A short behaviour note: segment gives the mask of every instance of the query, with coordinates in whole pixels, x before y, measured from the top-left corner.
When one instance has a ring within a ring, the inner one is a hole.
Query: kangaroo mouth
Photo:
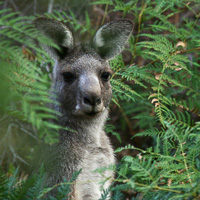
[[[92,117],[100,115],[105,109],[105,107],[104,107],[100,110],[98,110],[94,108],[89,110],[85,109],[83,109],[78,105],[77,105],[74,112],[74,115],[79,116],[85,116]]]
[[[85,114],[92,117],[97,115],[101,113],[103,111],[97,112],[93,111]]]

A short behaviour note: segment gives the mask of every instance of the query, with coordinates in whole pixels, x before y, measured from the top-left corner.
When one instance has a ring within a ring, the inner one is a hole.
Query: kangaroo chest
[[[114,157],[112,153],[111,155],[111,149],[107,148],[95,147],[97,148],[91,147],[93,148],[88,148],[84,150],[84,155],[82,159],[79,164],[79,168],[83,170],[82,171],[76,181],[75,186],[75,196],[77,200],[88,199],[95,200],[100,199],[101,195],[100,183],[104,181],[106,177],[107,178],[110,177],[110,180],[107,181],[104,186],[103,189],[107,189],[109,186],[114,173],[110,170],[106,170],[101,174],[96,171],[96,170],[104,167],[108,167],[109,165],[114,164]]]
[[[100,199],[101,195],[100,183],[104,181],[107,177],[108,179],[104,185],[102,189],[107,189],[111,183],[111,180],[113,176],[112,170],[106,170],[102,172],[104,173],[99,173],[95,170],[103,168],[106,168],[115,163],[114,155],[113,150],[105,133],[103,132],[101,135],[101,140],[97,143],[87,143],[74,142],[78,140],[72,140],[65,138],[64,142],[62,142],[55,146],[55,148],[51,154],[49,154],[53,160],[49,159],[50,165],[53,165],[53,167],[49,173],[49,184],[62,182],[64,177],[68,182],[72,177],[73,173],[77,171],[82,170],[77,179],[73,187],[73,191],[72,200],[96,200]]]

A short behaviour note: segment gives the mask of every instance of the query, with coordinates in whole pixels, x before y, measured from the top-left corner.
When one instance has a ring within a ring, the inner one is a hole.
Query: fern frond
[[[110,188],[107,189],[102,191],[104,192],[101,194],[101,198],[98,200],[106,200],[110,198]]]
[[[120,152],[124,150],[131,149],[135,149],[135,147],[129,144],[130,145],[124,146],[126,147],[121,147],[115,150],[116,153]]]
[[[114,81],[114,78],[111,82],[113,86],[114,90],[116,90],[118,92],[122,93],[128,97],[129,98],[133,100],[134,101],[136,100],[132,97],[135,96],[142,98],[142,96],[141,96],[136,92],[129,87],[129,86],[122,83],[121,80],[117,80],[115,79]]]
[[[158,136],[162,138],[163,136],[164,138],[165,131],[163,128],[161,131],[156,128],[152,129],[146,130],[145,131],[137,133],[137,134],[133,136],[133,138],[136,137],[140,136],[144,136],[157,137]]]

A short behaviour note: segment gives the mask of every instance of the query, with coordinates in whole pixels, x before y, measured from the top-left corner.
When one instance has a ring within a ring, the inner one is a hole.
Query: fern
[[[120,143],[122,142],[121,139],[120,135],[116,132],[115,131],[114,132],[115,128],[113,125],[109,124],[107,124],[105,129],[106,133],[110,133],[115,136],[116,136],[116,137]]]
[[[57,185],[56,185],[52,188],[47,188],[44,183],[45,177],[45,173],[43,169],[42,167],[39,174],[35,174],[30,177],[27,179],[20,179],[18,176],[18,169],[14,172],[10,178],[7,178],[7,177],[1,170],[0,175],[0,195],[1,199],[45,199],[43,200],[50,199],[55,199],[62,200],[66,199],[68,194],[70,194],[71,188],[71,184],[72,186],[74,179],[75,181],[77,177],[80,173],[80,171],[79,171],[73,175],[72,179],[68,182],[65,181]],[[53,197],[47,193],[56,187],[58,190],[56,197]]]
[[[120,200],[124,198],[124,195],[119,191],[121,190],[116,190],[116,191],[113,195],[112,200]]]
[[[101,197],[99,200],[107,200],[108,199],[110,194],[110,190],[108,188],[107,190],[103,190],[103,194],[102,192]]]
[[[156,189],[162,191],[174,192],[173,198],[183,198],[189,195],[186,195],[187,189],[192,182],[198,177],[199,172],[195,170],[194,161],[198,155],[197,151],[191,151],[188,149],[192,148],[193,140],[189,140],[188,138],[191,133],[192,129],[186,129],[185,134],[180,135],[180,130],[177,129],[175,125],[172,125],[165,121],[165,123],[169,130],[164,134],[158,135],[156,136],[160,138],[167,143],[163,146],[161,142],[157,141],[156,149],[163,149],[163,151],[155,153],[151,150],[146,151],[142,150],[140,151],[144,153],[137,158],[135,158],[128,156],[124,157],[123,163],[120,168],[119,175],[128,177],[136,181],[135,184],[138,191],[144,192],[149,194],[149,189]],[[116,151],[119,152],[120,150],[129,149],[139,149],[132,146],[127,146]],[[146,180],[145,182],[148,183],[147,180],[151,182],[148,186],[139,182],[142,180]],[[128,170],[122,171],[123,167],[127,167],[128,164]],[[176,140],[179,143],[176,146]],[[176,184],[181,182],[182,185]],[[152,160],[155,156],[156,160]],[[186,154],[189,152],[190,156]],[[199,142],[196,138],[194,139]],[[166,147],[167,151],[164,150]],[[184,130],[184,127],[181,128]],[[143,133],[146,134],[146,132]],[[167,147],[164,146],[167,145]]]
[[[119,135],[127,133],[135,140],[137,136],[144,137],[151,137],[153,146],[145,145],[146,141],[140,140],[143,145],[131,144],[124,144],[125,147],[118,147],[114,153],[124,156],[116,167],[105,167],[96,171],[100,173],[107,169],[116,171],[115,185],[103,192],[101,199],[126,199],[127,194],[134,199],[148,200],[153,199],[180,199],[198,199],[200,195],[199,191],[200,183],[200,155],[199,151],[200,141],[200,133],[199,112],[200,108],[199,93],[200,84],[199,71],[199,47],[200,43],[199,34],[199,2],[195,0],[189,2],[176,0],[168,1],[164,0],[146,1],[131,0],[126,2],[119,0],[99,0],[95,2],[91,1],[90,5],[101,5],[106,6],[102,18],[96,25],[102,23],[108,19],[112,19],[114,15],[134,19],[135,27],[134,34],[126,47],[127,53],[131,57],[131,61],[125,64],[122,55],[109,62],[114,72],[111,82],[113,86],[113,105],[117,104],[122,115],[114,125],[107,125],[106,131],[113,134],[123,143]],[[48,73],[44,68],[53,64],[49,57],[41,50],[35,46],[33,40],[38,40],[37,33],[30,24],[34,17],[24,17],[3,8],[0,12],[1,17],[0,22],[0,33],[1,37],[0,44],[0,62],[1,68],[0,77],[3,82],[0,87],[0,108],[3,113],[1,117],[1,132],[5,133],[1,141],[1,147],[14,130],[14,127],[21,127],[21,133],[16,135],[17,138],[22,134],[40,138],[51,144],[55,141],[56,131],[63,128],[48,120],[54,121],[59,114],[48,108],[45,104],[57,103],[48,94],[51,69]],[[73,183],[66,183],[50,188],[42,188],[42,175],[37,176],[29,181],[19,181],[16,174],[9,179],[1,172],[0,192],[1,198],[25,198],[45,199],[49,191],[60,186],[58,199],[62,199],[69,194],[69,186]],[[92,35],[97,27],[93,28],[94,23],[89,12],[85,12],[85,22],[81,24],[72,11],[66,12],[55,10],[52,14],[46,13],[45,16],[71,24],[76,31],[83,33],[88,33]],[[52,42],[43,39],[39,41],[48,44]],[[137,147],[142,145],[148,148],[144,149]],[[4,123],[11,120],[13,124]],[[114,196],[109,197],[110,190]],[[122,132],[116,134],[115,129]],[[24,124],[31,124],[31,128]],[[19,158],[19,155],[15,154],[15,158]],[[136,156],[131,155],[138,151]],[[51,200],[56,198],[48,196]],[[130,155],[125,155],[127,151]]]
[[[33,41],[37,39],[37,32],[30,23],[31,23],[34,17],[25,17],[21,16],[17,13],[13,13],[8,10],[3,10],[0,14],[4,14],[0,20],[0,34],[1,38],[0,43],[0,51],[2,52],[0,56],[0,67],[1,65],[0,77],[3,82],[0,88],[1,95],[0,106],[1,113],[0,117],[7,120],[1,121],[1,165],[4,160],[6,153],[9,158],[9,162],[15,162],[19,160],[26,164],[28,159],[23,157],[21,152],[26,151],[26,157],[28,157],[32,147],[30,144],[36,144],[39,138],[48,143],[53,143],[57,141],[57,133],[59,129],[63,129],[63,127],[56,125],[55,121],[57,120],[58,113],[48,107],[49,104],[57,104],[52,94],[49,93],[50,84],[50,80],[48,72],[44,73],[45,69],[42,67],[52,62],[48,56],[41,49],[37,48]],[[44,41],[42,38],[39,42],[51,43],[49,41]],[[22,145],[23,142],[22,137],[26,138],[26,143]],[[13,122],[10,125],[9,122]]]
[[[80,31],[82,33],[87,32],[92,35],[94,34],[94,30],[91,26],[91,24],[89,16],[87,12],[85,14],[85,18],[86,24],[84,25],[80,23],[79,23],[74,14],[70,9],[68,15],[67,13],[62,11],[60,12],[59,12],[55,10],[53,13],[46,13],[45,16],[49,18],[55,19],[64,23],[68,23],[72,26],[75,31]]]

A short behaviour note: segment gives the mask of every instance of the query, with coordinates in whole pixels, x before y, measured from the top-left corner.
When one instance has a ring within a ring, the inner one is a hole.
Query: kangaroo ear
[[[47,44],[42,43],[41,45],[43,49],[55,59],[62,58],[64,57],[66,53],[72,50],[74,46],[74,39],[72,33],[67,26],[62,23],[58,21],[46,18],[40,17],[42,18],[37,18],[34,22],[36,28],[46,39],[50,40],[50,42],[56,44],[52,46]],[[56,47],[57,45],[57,49]]]
[[[113,21],[104,25],[99,29],[97,31],[93,38],[93,45],[99,55],[103,58],[107,60],[108,60],[118,55],[123,49],[126,43],[131,35],[133,29],[133,25],[132,21],[128,20],[116,20],[118,21]]]

